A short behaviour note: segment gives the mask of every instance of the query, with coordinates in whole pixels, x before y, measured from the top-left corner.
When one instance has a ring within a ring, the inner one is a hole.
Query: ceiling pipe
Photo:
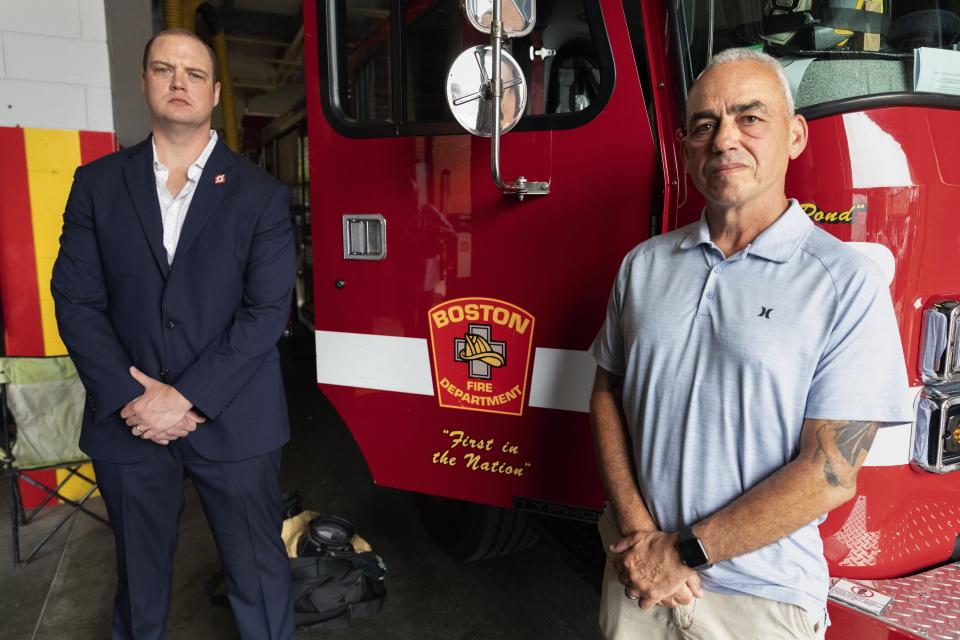
[[[202,0],[180,0],[181,4],[182,18],[182,27],[192,32],[196,33],[196,15],[197,9]]]
[[[181,0],[165,0],[164,4],[165,28],[169,29],[176,28],[183,28],[183,17]]]
[[[219,12],[214,6],[207,2],[202,2],[197,6],[195,14],[204,22],[211,39],[211,46],[216,56],[220,71],[219,81],[221,86],[220,101],[224,122],[224,135],[225,141],[229,148],[236,152],[240,152],[239,130],[236,109],[236,103],[232,76],[230,68],[223,22]]]
[[[302,61],[303,55],[303,26],[301,25],[297,33],[284,52],[283,59],[285,63],[297,62]],[[298,70],[298,69],[292,66],[287,66],[279,72],[279,78],[277,82],[278,86],[285,86],[291,79]]]

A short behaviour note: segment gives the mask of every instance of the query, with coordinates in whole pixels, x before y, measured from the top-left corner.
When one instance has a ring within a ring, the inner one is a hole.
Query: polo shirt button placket
[[[708,267],[706,282],[702,294],[698,308],[697,316],[711,316],[710,307],[717,297],[716,288],[716,277],[724,270],[720,263],[716,263]]]
[[[715,288],[715,284],[713,284],[714,276],[719,274],[723,271],[723,267],[720,265],[715,265],[712,270],[713,273],[709,275],[708,280],[709,285]],[[715,299],[716,295],[715,290],[712,288],[706,292],[705,297],[706,299],[711,301]]]

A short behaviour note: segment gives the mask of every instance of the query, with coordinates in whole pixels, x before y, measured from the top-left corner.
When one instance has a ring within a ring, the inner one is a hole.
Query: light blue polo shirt
[[[590,349],[600,367],[624,378],[623,404],[630,431],[640,490],[660,530],[674,532],[719,510],[797,456],[803,418],[908,422],[913,420],[901,343],[887,283],[871,260],[814,225],[793,199],[788,210],[742,251],[726,259],[711,240],[706,219],[641,243],[626,256],[614,284],[603,326]],[[815,621],[822,619],[828,588],[828,574],[817,526],[822,518],[766,547],[714,566],[703,574],[705,589],[726,593],[745,593],[802,606]]]

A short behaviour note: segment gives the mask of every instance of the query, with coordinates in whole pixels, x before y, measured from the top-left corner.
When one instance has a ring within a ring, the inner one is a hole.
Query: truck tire
[[[421,519],[429,535],[443,551],[459,560],[469,562],[503,556],[528,548],[538,541],[538,536],[529,524],[526,514],[520,511],[461,501],[422,495],[418,497]]]

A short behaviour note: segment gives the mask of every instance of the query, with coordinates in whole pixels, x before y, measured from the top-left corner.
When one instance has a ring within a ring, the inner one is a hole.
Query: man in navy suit
[[[152,135],[146,141],[77,169],[66,207],[60,249],[51,281],[60,331],[88,394],[80,445],[91,456],[115,534],[118,576],[113,625],[113,638],[163,639],[171,594],[173,558],[183,503],[183,480],[189,476],[197,489],[223,564],[229,600],[242,638],[292,638],[293,626],[289,565],[280,536],[282,513],[278,476],[281,448],[290,435],[276,343],[287,321],[294,278],[293,239],[288,219],[288,190],[252,163],[230,151],[210,128],[220,89],[213,52],[193,33],[171,29],[156,36],[145,47],[142,87],[152,118]]]

